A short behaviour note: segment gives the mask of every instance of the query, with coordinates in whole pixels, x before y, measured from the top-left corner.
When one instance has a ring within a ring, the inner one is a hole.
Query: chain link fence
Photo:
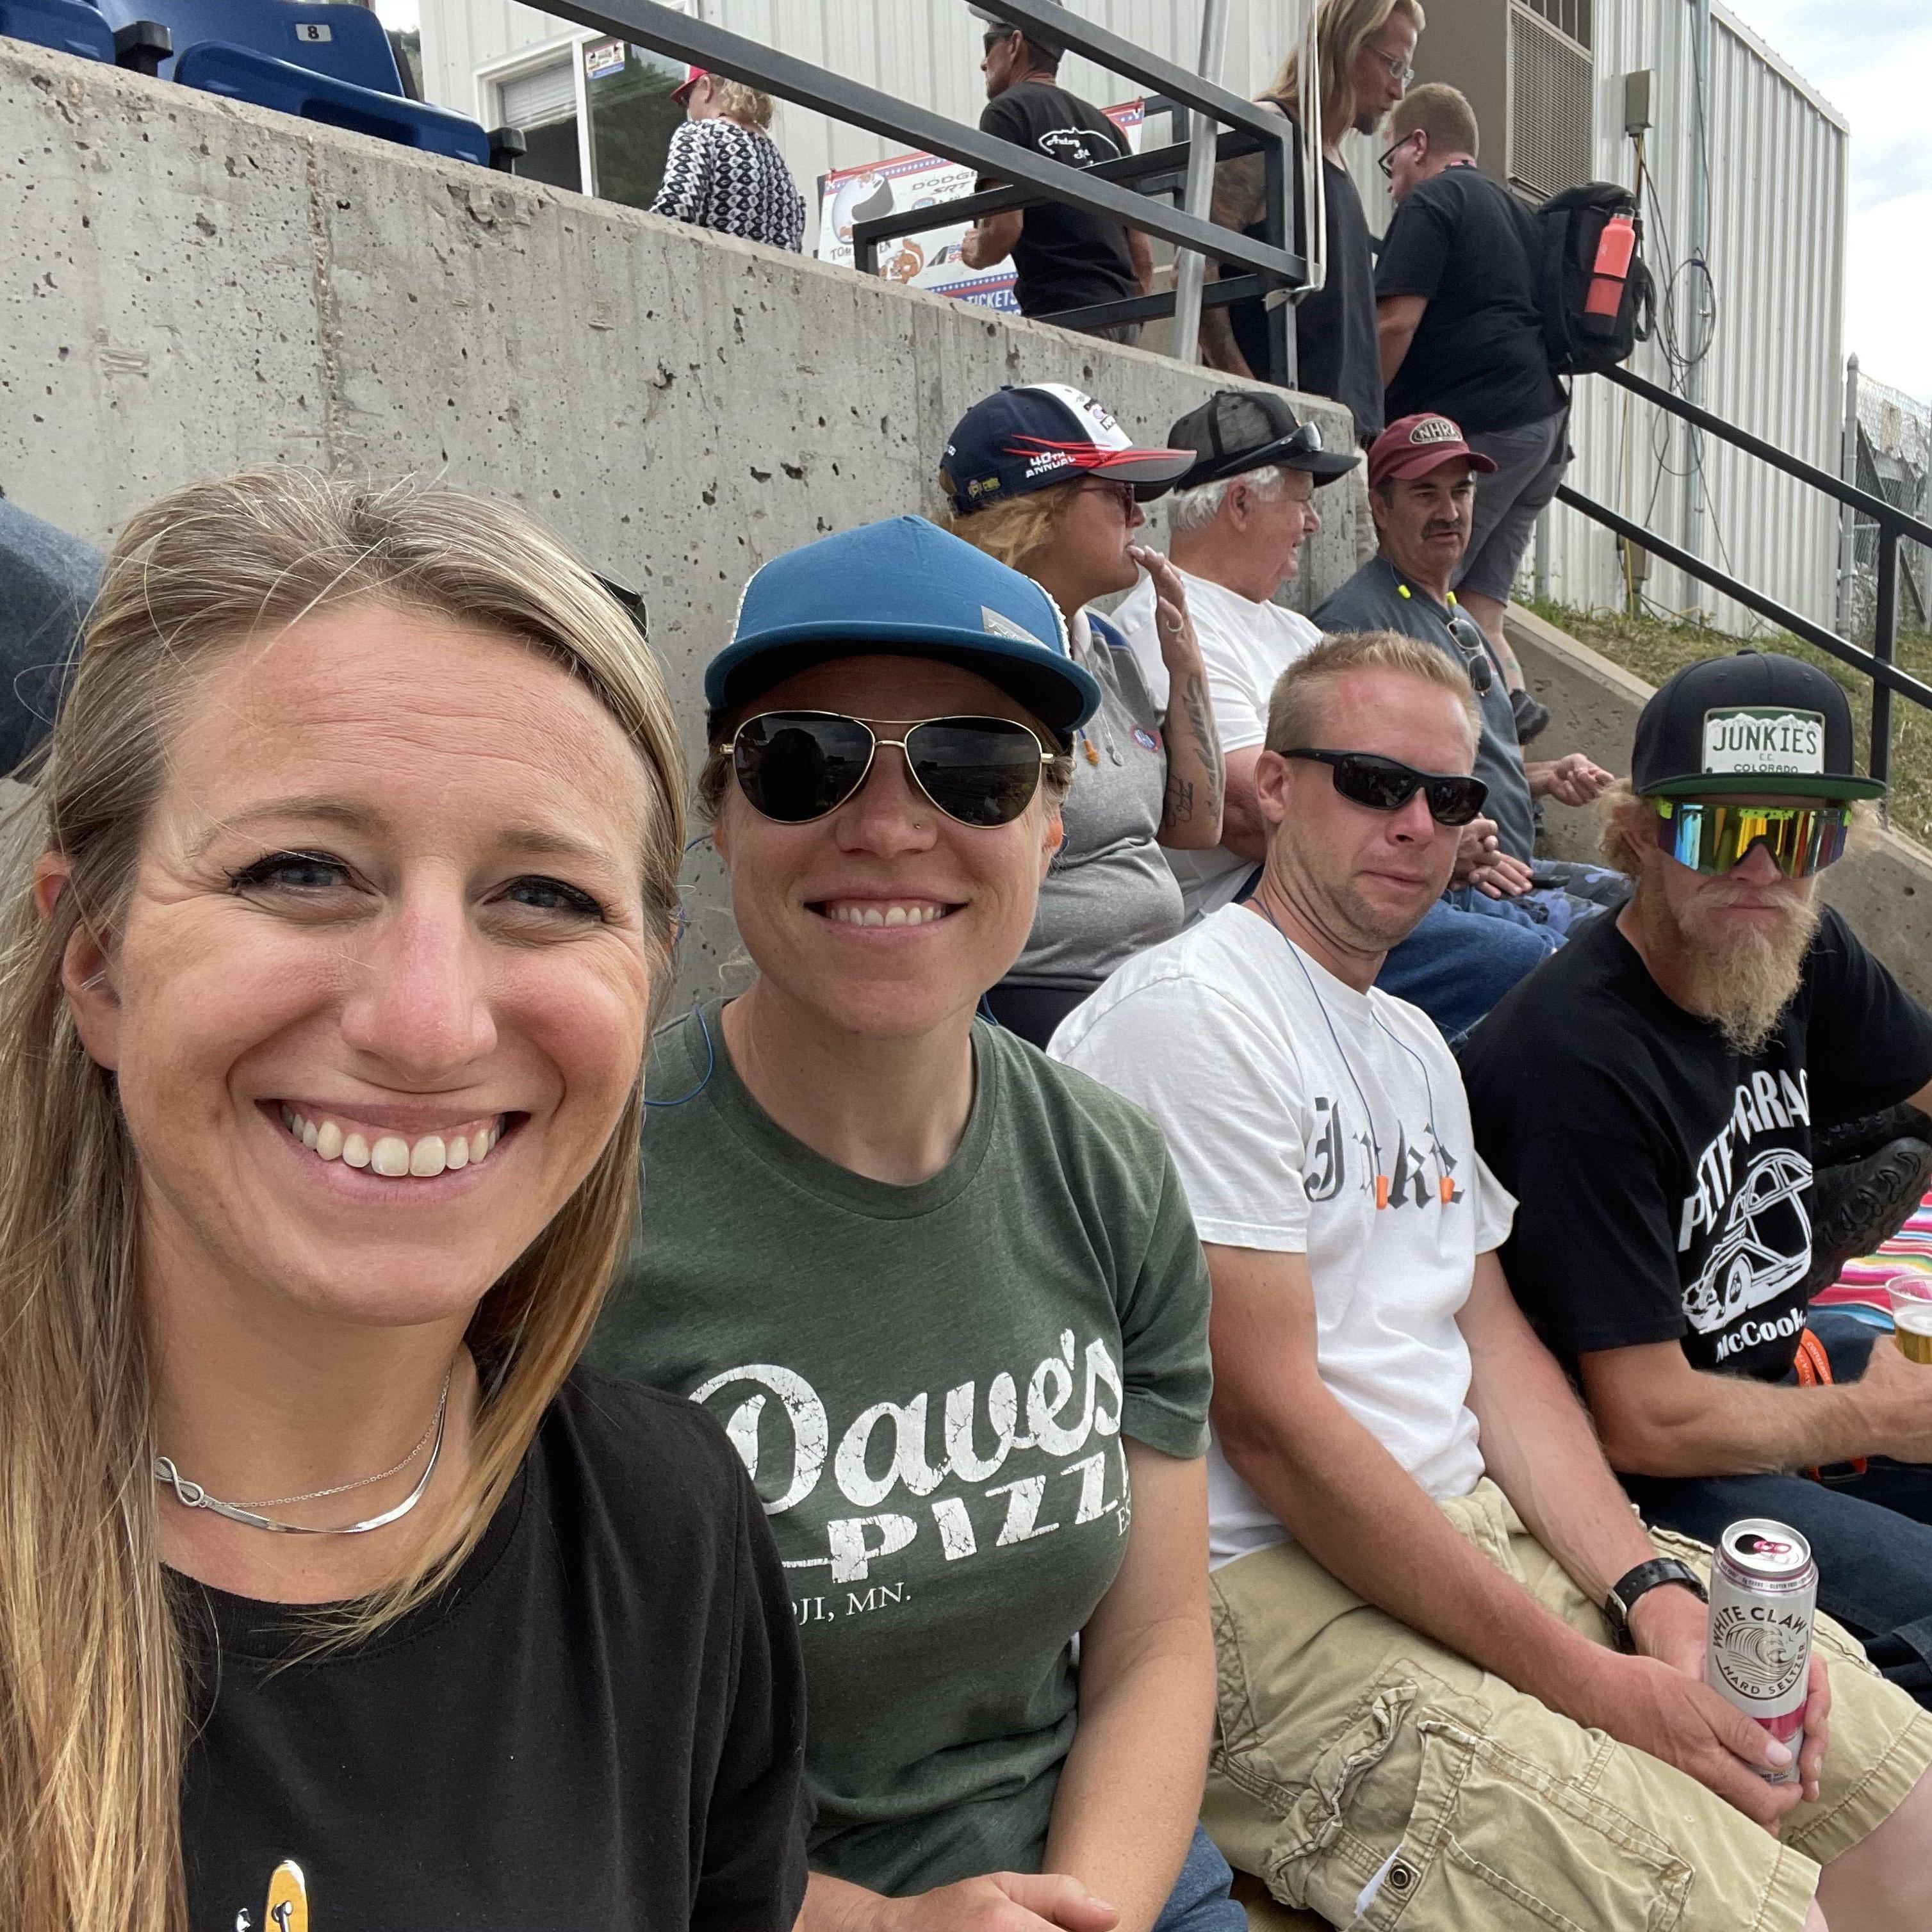
[[[1857,487],[1923,520],[1932,520],[1932,406],[1859,373],[1856,376]],[[1840,541],[1840,629],[1846,637],[1869,643],[1872,632],[1878,544],[1876,524],[1848,511],[1849,538]],[[1898,623],[1901,632],[1932,632],[1932,550],[1904,542],[1899,549]]]

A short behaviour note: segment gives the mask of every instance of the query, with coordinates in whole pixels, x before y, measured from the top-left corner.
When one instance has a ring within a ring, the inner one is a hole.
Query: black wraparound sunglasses
[[[936,808],[959,823],[979,830],[1011,824],[1022,814],[1038,789],[1042,772],[1054,756],[1029,728],[1012,720],[986,716],[949,716],[919,721],[878,721],[901,728],[898,737],[881,736],[872,723],[846,715],[812,711],[774,711],[750,718],[738,728],[730,742],[734,773],[746,800],[763,816],[782,824],[805,824],[826,815],[852,798],[864,783],[881,745],[901,748],[914,784]]]
[[[1471,776],[1431,774],[1379,754],[1301,747],[1288,749],[1283,756],[1322,763],[1330,767],[1334,788],[1342,796],[1372,810],[1392,812],[1405,807],[1419,790],[1424,792],[1432,818],[1439,825],[1458,826],[1468,824],[1478,815],[1486,798],[1486,783]]]

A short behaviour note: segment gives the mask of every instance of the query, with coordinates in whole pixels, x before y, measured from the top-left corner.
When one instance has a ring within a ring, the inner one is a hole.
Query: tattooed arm
[[[1154,580],[1156,635],[1169,680],[1168,702],[1163,723],[1167,775],[1158,842],[1173,849],[1208,849],[1220,843],[1224,798],[1223,761],[1208,695],[1207,680],[1180,578],[1168,560],[1159,553],[1136,545],[1132,554]]]

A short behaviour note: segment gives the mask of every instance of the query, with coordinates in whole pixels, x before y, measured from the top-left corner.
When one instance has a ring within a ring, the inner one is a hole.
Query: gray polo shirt
[[[1385,558],[1378,555],[1362,567],[1312,614],[1323,634],[1390,630],[1430,643],[1466,669],[1470,654],[1460,646],[1450,628],[1450,611],[1402,576]],[[1497,823],[1498,844],[1503,851],[1527,862],[1532,857],[1535,830],[1533,805],[1506,682],[1491,658],[1492,686],[1479,699],[1482,722],[1474,770],[1489,788],[1484,812]],[[1480,633],[1465,613],[1462,620],[1472,632]]]

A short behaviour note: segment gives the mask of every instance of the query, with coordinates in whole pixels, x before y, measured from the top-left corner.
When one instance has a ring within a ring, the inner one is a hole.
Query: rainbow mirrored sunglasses
[[[1792,878],[1808,877],[1834,863],[1844,854],[1852,815],[1851,806],[1841,802],[1784,806],[1755,805],[1712,799],[1655,798],[1659,847],[1680,864],[1706,874],[1721,874],[1740,863],[1754,848],[1762,843],[1782,874]]]

